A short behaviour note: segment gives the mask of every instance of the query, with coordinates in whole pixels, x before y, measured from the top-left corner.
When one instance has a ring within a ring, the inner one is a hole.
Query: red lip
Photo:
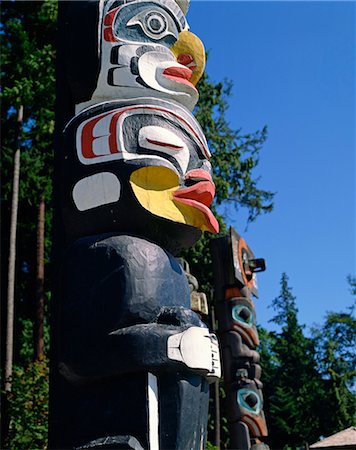
[[[180,67],[172,66],[174,67],[169,67],[164,70],[162,74],[167,78],[183,84],[185,84],[194,88],[195,90],[195,86],[189,81],[192,75],[193,71],[186,67]]]
[[[185,179],[188,180],[196,180],[196,183],[191,186],[177,190],[173,195],[174,200],[181,203],[194,207],[203,213],[207,221],[207,224],[211,232],[218,233],[219,231],[219,225],[211,210],[209,208],[215,195],[215,186],[209,173],[203,170],[197,169],[198,170],[193,170],[187,173]]]

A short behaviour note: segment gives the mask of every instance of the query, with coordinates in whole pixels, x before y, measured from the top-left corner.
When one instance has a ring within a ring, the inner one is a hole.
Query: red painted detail
[[[209,181],[213,183],[211,175],[206,170],[200,169],[193,169],[186,173],[185,178],[186,180],[191,179],[197,179],[200,181]]]
[[[177,61],[180,65],[181,64],[185,66],[189,66],[187,65],[190,64],[194,61],[194,58],[189,54],[181,54],[177,56]]]
[[[107,13],[104,19],[104,25],[106,26],[110,26],[113,24],[117,11],[123,7],[121,6],[112,10]]]
[[[104,155],[96,155],[93,151],[93,143],[98,137],[93,136],[93,131],[96,124],[101,120],[113,112],[109,112],[109,113],[101,115],[97,117],[85,124],[82,130],[81,141],[81,148],[82,154],[84,158],[90,159],[103,156]],[[124,111],[120,111],[113,115],[110,121],[109,129],[108,142],[108,147],[111,154],[119,153],[117,142],[116,131],[117,121]]]
[[[192,71],[189,68],[185,67],[178,67],[175,66],[167,68],[163,71],[163,75],[177,77],[182,78],[187,80],[191,80],[190,79],[192,75]]]
[[[252,272],[248,275],[245,270],[243,259],[243,249],[245,250],[248,255],[250,252],[250,250],[247,244],[241,236],[238,242],[238,254],[239,264],[242,270],[241,272],[245,285],[251,290],[253,289],[254,285],[254,280]]]
[[[180,150],[184,148],[185,147],[181,146],[175,145],[160,141],[150,139],[146,138],[147,142],[148,142],[155,145],[164,147],[173,149],[174,150]]]
[[[107,13],[104,19],[104,24],[107,28],[104,29],[104,37],[105,41],[110,42],[117,42],[118,40],[115,36],[113,32],[113,25],[115,17],[117,13],[122,7],[122,6],[112,10]]]
[[[93,135],[93,130],[95,125],[103,118],[110,114],[108,113],[99,116],[85,124],[83,127],[81,135],[81,151],[84,158],[88,159],[95,158],[96,156],[93,151],[93,143],[96,138]]]
[[[182,84],[188,85],[194,88],[195,90],[195,86],[189,81],[191,77],[193,72],[187,67],[169,67],[163,71],[162,75],[171,80],[178,82]]]
[[[174,193],[174,199],[190,199],[198,202],[208,207],[210,206],[215,195],[215,185],[210,181],[199,181],[191,186],[184,188],[180,189]]]
[[[117,42],[117,40],[114,35],[112,29],[113,28],[105,28],[104,31],[104,40],[108,42]]]
[[[195,178],[200,179],[194,185],[177,190],[173,195],[174,201],[182,203],[197,209],[203,213],[211,232],[218,233],[219,231],[219,225],[211,210],[209,208],[215,195],[215,186],[209,173],[201,169],[195,169],[187,173],[185,179],[191,179]]]
[[[244,327],[241,323],[234,321],[233,320],[232,326],[232,330],[234,330],[241,334],[245,340],[249,343],[249,345],[253,347],[257,347],[258,346],[260,342],[258,336],[254,331],[253,329],[246,327]]]
[[[196,90],[195,86],[189,81],[183,78],[177,76],[165,75],[163,72],[163,75],[167,78],[179,83],[187,85],[193,88]]]
[[[199,210],[203,213],[205,217],[210,231],[214,233],[218,233],[219,231],[219,224],[212,212],[208,207],[201,203],[197,201],[190,199],[179,198],[175,198],[175,194],[174,197],[174,201],[185,204],[189,206],[193,207]]]

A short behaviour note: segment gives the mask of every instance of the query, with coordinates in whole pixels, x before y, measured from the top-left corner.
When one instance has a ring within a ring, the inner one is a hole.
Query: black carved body
[[[84,238],[75,242],[66,254],[61,272],[61,295],[58,366],[58,393],[54,399],[59,420],[53,417],[52,448],[142,448],[150,448],[150,408],[147,398],[148,372],[157,376],[158,388],[158,403],[159,437],[161,449],[199,449],[205,434],[205,417],[207,413],[209,391],[206,379],[200,374],[188,369],[181,363],[167,359],[167,337],[193,327],[204,326],[190,308],[189,288],[185,274],[174,257],[152,242],[134,236],[106,234]],[[136,439],[138,443],[133,446],[134,439],[127,443],[127,434]]]

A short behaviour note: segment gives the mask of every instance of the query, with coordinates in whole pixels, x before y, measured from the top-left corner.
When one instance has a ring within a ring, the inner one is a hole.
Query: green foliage
[[[51,250],[52,193],[54,109],[55,93],[55,55],[54,44],[56,29],[57,1],[52,0],[34,2],[4,2],[1,9],[2,37],[1,55],[2,59],[1,72],[3,89],[0,94],[1,99],[2,145],[1,209],[3,230],[1,237],[1,246],[3,250],[2,279],[7,280],[7,255],[11,206],[13,157],[18,144],[16,137],[17,123],[17,109],[23,104],[23,125],[20,135],[21,156],[19,206],[18,210],[16,290],[15,295],[17,299],[16,312],[20,320],[32,320],[32,313],[35,294],[34,282],[36,270],[36,242],[37,210],[40,197],[44,195],[46,202],[45,247],[45,260],[48,264]],[[21,349],[20,337],[21,323],[15,323],[16,349]],[[49,277],[46,277],[45,291],[50,292]],[[2,283],[2,294],[5,298],[6,283]],[[15,357],[20,356],[17,350]],[[45,270],[49,271],[48,265]]]
[[[1,9],[2,38],[1,55],[2,62],[1,69],[2,85],[1,102],[2,140],[1,171],[1,202],[2,228],[1,242],[2,254],[2,296],[6,299],[7,259],[12,187],[13,157],[19,142],[21,149],[20,181],[17,238],[15,304],[15,340],[14,357],[15,363],[12,382],[12,392],[8,399],[10,422],[10,433],[7,439],[9,447],[13,449],[24,449],[45,448],[47,429],[48,397],[48,361],[33,362],[34,353],[33,344],[33,322],[35,298],[36,252],[36,233],[39,198],[44,195],[46,202],[45,247],[45,274],[49,274],[49,265],[51,246],[51,229],[52,215],[51,204],[52,190],[54,110],[55,92],[55,56],[54,43],[56,31],[57,1],[46,0],[35,2],[3,2]],[[18,142],[17,137],[17,109],[23,104],[23,124]],[[50,278],[46,276],[45,284],[46,302],[49,302]],[[46,323],[45,328],[46,351],[48,351],[49,329]],[[2,302],[4,308],[6,303]]]
[[[264,343],[263,354],[266,358],[266,347],[270,350],[273,356],[269,362],[264,363],[263,367],[267,374],[264,380],[268,397],[268,416],[272,447],[281,448],[288,444],[294,447],[302,446],[306,441],[315,442],[321,434],[321,424],[318,400],[322,395],[323,384],[316,367],[316,356],[313,340],[304,335],[303,327],[298,323],[296,301],[288,284],[288,275],[283,274],[281,280],[281,288],[280,295],[272,301],[272,305],[276,313],[272,321],[281,327],[281,331],[271,333],[269,338],[262,336]]]
[[[354,305],[356,302],[356,277],[354,277],[350,275],[348,275],[347,280],[349,284],[351,293],[354,297]]]
[[[258,187],[259,178],[254,178],[253,170],[258,165],[260,152],[267,137],[267,128],[248,134],[242,134],[240,130],[232,130],[226,118],[226,112],[228,108],[228,100],[232,92],[232,83],[228,82],[213,84],[205,74],[199,82],[198,87],[200,98],[195,111],[195,115],[205,133],[212,155],[211,161],[214,174],[214,181],[216,185],[216,201],[218,205],[228,201],[237,207],[246,207],[249,213],[248,220],[253,221],[263,212],[271,212],[273,207],[272,201],[274,194]]]
[[[327,436],[355,424],[356,399],[352,391],[354,387],[356,359],[354,351],[356,344],[356,324],[351,310],[347,313],[328,313],[323,324],[312,332],[313,338],[305,336],[304,328],[298,323],[296,300],[289,286],[287,274],[282,274],[280,295],[271,303],[275,310],[275,317],[271,320],[281,328],[278,332],[269,332],[263,329],[259,330],[261,343],[259,349],[261,355],[262,379],[264,384],[265,412],[270,434],[269,441],[272,448],[302,448],[305,442],[314,443],[322,435]]]
[[[36,228],[35,213],[40,196],[44,194],[47,201],[51,200],[52,185],[53,153],[52,146],[54,125],[55,77],[54,61],[55,57],[54,45],[57,2],[49,0],[39,2],[5,2],[1,8],[2,36],[2,58],[1,75],[4,88],[0,95],[2,106],[1,114],[3,127],[2,144],[2,206],[6,224],[10,206],[9,202],[12,188],[13,155],[17,144],[16,139],[16,112],[20,105],[24,106],[23,125],[20,136],[21,150],[21,167],[19,204],[20,236],[26,239]],[[48,225],[51,217],[47,217]]]
[[[19,352],[18,359],[18,363],[23,366],[27,366],[33,361],[34,357],[34,349],[33,344],[34,340],[33,331],[33,319],[26,317],[19,317],[19,333],[21,337],[20,347]],[[45,308],[44,331],[44,353],[49,354],[50,337],[50,333],[48,321],[49,313],[49,297],[48,292],[45,296]]]
[[[49,385],[48,380],[49,376],[48,359],[41,361],[32,362],[25,368],[18,366],[14,366],[12,381],[12,390],[8,398],[8,412],[11,418],[10,425],[9,441],[11,450],[26,449],[45,449],[47,444],[48,412],[48,391]]]
[[[220,379],[218,384],[219,392],[220,414],[220,449],[230,449],[230,438],[228,424],[226,416],[227,416],[226,406],[225,402],[226,396],[223,379]],[[215,393],[212,394],[215,389],[215,385],[211,387],[211,394],[214,398],[210,398],[210,405],[208,420],[207,432],[208,444],[215,448],[212,442],[215,442],[216,438],[216,419],[214,406],[215,400]]]
[[[323,421],[329,433],[333,433],[345,428],[356,424],[356,399],[355,392],[356,370],[356,322],[353,312],[353,307],[347,312],[336,313],[332,312],[327,313],[325,320],[322,326],[313,330],[314,337],[317,344],[319,370],[325,380],[324,411]],[[330,410],[338,412],[335,414],[329,414]],[[352,288],[352,279],[348,280]],[[352,290],[354,296],[356,293]]]
[[[50,176],[53,163],[52,143],[54,126],[55,74],[54,62],[55,56],[54,45],[57,2],[47,0],[43,2],[7,2],[2,6],[1,19],[3,25],[2,34],[2,58],[1,75],[4,88],[1,93],[3,130],[3,169],[6,174],[11,173],[12,167],[12,156],[14,152],[14,135],[17,107],[24,105],[24,125],[21,139],[23,153],[21,163],[21,172],[20,199],[25,200],[30,204],[37,204],[39,194],[46,192],[49,196],[51,192],[51,181]],[[11,185],[6,181],[2,190],[3,199],[7,199],[11,191]]]

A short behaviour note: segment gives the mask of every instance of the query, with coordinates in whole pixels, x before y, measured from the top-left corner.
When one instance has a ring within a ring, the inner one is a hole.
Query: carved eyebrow
[[[169,147],[173,149],[180,150],[178,149],[182,149],[185,147],[182,145],[178,145],[172,144],[165,142],[151,139],[147,138],[146,137],[147,142],[148,142],[155,145],[165,147]]]

